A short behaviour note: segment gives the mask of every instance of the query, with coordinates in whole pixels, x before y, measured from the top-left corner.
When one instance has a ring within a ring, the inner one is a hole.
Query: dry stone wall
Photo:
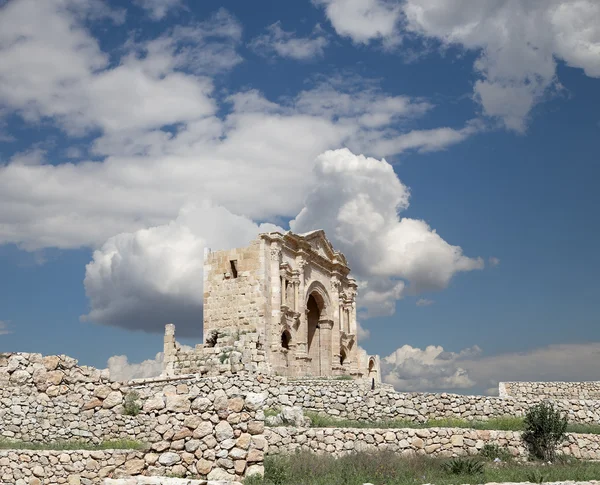
[[[239,386],[233,386],[228,378],[219,377],[172,383],[167,380],[127,384],[109,381],[107,374],[96,369],[76,366],[76,360],[63,356],[42,357],[38,354],[3,354],[0,358],[0,439],[39,442],[51,442],[76,440],[92,443],[118,439],[130,439],[147,443],[149,448],[143,456],[149,467],[143,469],[154,475],[177,474],[194,475],[211,479],[238,479],[249,473],[261,473],[264,452],[267,446],[263,435],[264,425],[264,397]],[[138,392],[139,414],[132,416],[124,414],[124,398],[132,391]]]
[[[267,406],[274,408],[282,406],[300,406],[306,411],[318,412],[337,418],[366,421],[376,421],[398,419],[404,419],[417,422],[425,422],[431,419],[452,418],[471,420],[483,420],[505,416],[523,416],[530,407],[544,399],[540,397],[533,399],[521,399],[441,393],[405,393],[397,392],[390,386],[383,385],[371,391],[368,382],[325,380],[281,381],[278,386],[268,387]],[[600,423],[600,400],[554,400],[555,404],[567,417],[570,422],[585,423]]]
[[[41,485],[45,484],[60,485],[96,485],[102,483],[109,485],[223,485],[223,481],[187,480],[173,478],[138,476],[139,473],[152,472],[159,459],[158,455],[136,451],[114,450],[92,451],[64,451],[0,450],[0,484],[13,485]]]
[[[389,450],[405,455],[419,454],[440,457],[452,457],[478,454],[485,444],[496,444],[507,449],[513,457],[527,458],[527,451],[523,446],[520,432],[512,431],[473,430],[460,428],[390,429],[336,428],[306,428],[276,427],[267,429],[266,437],[269,443],[269,454],[282,454],[293,453],[300,450],[332,455],[337,457],[354,452],[371,452],[381,450]],[[587,459],[600,459],[600,435],[586,434],[568,434],[567,440],[561,445],[561,450],[565,455]]]
[[[260,335],[255,332],[236,331],[232,333],[219,331],[219,336],[215,345],[211,347],[206,344],[201,344],[190,350],[186,350],[176,347],[175,341],[169,342],[165,341],[165,374],[169,376],[196,374],[203,376],[216,376],[231,373],[269,373],[270,369],[268,364]]]
[[[595,400],[600,399],[600,381],[589,381],[587,382],[503,382],[499,383],[499,395],[502,397],[510,397],[518,399],[538,399]]]

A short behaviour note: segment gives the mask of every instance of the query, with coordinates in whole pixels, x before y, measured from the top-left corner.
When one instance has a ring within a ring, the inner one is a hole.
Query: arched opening
[[[375,363],[374,359],[370,358],[368,368],[369,374],[373,371]]]
[[[289,349],[289,345],[291,340],[291,336],[289,332],[290,331],[284,330],[281,335],[281,347],[285,349]]]
[[[343,365],[347,358],[347,356],[346,351],[342,348],[341,347],[340,354],[340,365]]]
[[[308,332],[308,337],[307,341],[308,345],[308,354],[311,359],[311,373],[314,375],[320,375],[320,353],[319,330],[319,324],[321,309],[314,295],[312,293],[308,299],[307,304],[308,316],[307,314]]]

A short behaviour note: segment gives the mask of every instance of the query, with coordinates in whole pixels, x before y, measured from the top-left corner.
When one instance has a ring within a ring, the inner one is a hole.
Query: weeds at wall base
[[[48,443],[35,443],[0,439],[0,450],[52,450],[56,451],[69,450],[83,450],[94,451],[114,449],[123,450],[143,450],[148,448],[147,444],[132,440],[117,440],[105,441],[98,444],[94,444],[78,441],[56,441]]]
[[[425,422],[418,422],[407,420],[397,420],[361,421],[345,419],[341,419],[315,412],[305,411],[304,415],[311,419],[311,427],[320,428],[366,428],[383,429],[388,428],[392,429],[407,428],[417,429],[432,428],[458,428],[484,430],[509,431],[525,431],[524,418],[511,416],[490,419],[486,421],[472,421],[454,418],[431,419]],[[567,423],[566,433],[600,434],[600,425],[596,424]]]
[[[492,460],[486,460],[482,457],[462,459],[477,464],[452,467],[448,464],[453,460],[420,456],[409,458],[400,456],[396,453],[383,451],[375,453],[356,453],[338,458],[306,452],[301,452],[286,456],[270,456],[265,459],[265,477],[249,477],[244,481],[245,485],[329,485],[353,485],[363,483],[394,485],[420,485],[424,483],[430,483],[438,485],[461,484],[476,484],[492,482],[524,482],[541,477],[544,481],[589,480],[600,478],[600,463],[573,460],[561,461],[554,465],[537,462],[526,463],[514,461],[496,463]]]

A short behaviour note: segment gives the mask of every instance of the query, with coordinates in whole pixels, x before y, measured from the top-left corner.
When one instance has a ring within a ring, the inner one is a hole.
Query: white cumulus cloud
[[[475,76],[474,97],[480,102],[485,114],[500,121],[506,128],[520,132],[526,129],[528,117],[533,107],[561,87],[556,70],[558,61],[563,61],[569,66],[582,69],[589,77],[600,77],[600,3],[594,0],[407,0],[403,2],[392,0],[313,0],[315,4],[324,6],[326,16],[338,34],[364,44],[377,39],[392,45],[398,45],[402,37],[409,35],[430,43],[431,39],[444,47],[457,46],[480,54],[473,67]]]
[[[129,363],[128,357],[124,355],[117,355],[113,356],[108,359],[107,367],[109,371],[111,381],[127,381],[133,379],[154,377],[159,376],[162,372],[164,354],[161,352],[156,354],[155,358],[145,360],[140,363]]]
[[[319,26],[315,28],[309,37],[299,37],[293,32],[285,31],[281,26],[281,22],[277,22],[267,27],[267,33],[257,37],[250,42],[250,47],[260,54],[268,56],[273,55],[290,58],[298,60],[307,60],[323,56],[324,50],[328,43],[327,37]]]
[[[323,7],[327,17],[338,35],[350,38],[354,43],[367,44],[374,39],[379,39],[385,42],[394,44],[399,41],[398,23],[401,17],[402,10],[399,2],[392,0],[313,0],[313,3]]]
[[[384,381],[391,384],[399,391],[441,391],[445,390],[473,394],[487,393],[497,394],[498,382],[515,381],[584,381],[597,380],[600,343],[593,342],[581,344],[558,344],[536,348],[523,352],[513,352],[494,355],[485,355],[481,349],[476,346],[457,352],[447,352],[440,346],[429,345],[424,349],[415,348],[409,345],[404,345],[382,360],[382,369]]]
[[[86,267],[84,286],[92,309],[81,320],[137,330],[161,333],[168,322],[176,323],[178,335],[198,337],[202,332],[203,274],[203,256],[205,247],[220,249],[246,246],[258,233],[281,229],[269,224],[258,225],[247,218],[232,214],[224,208],[205,203],[201,206],[184,208],[177,219],[168,224],[114,236],[93,253],[93,259]]]
[[[424,221],[400,217],[398,213],[408,208],[410,191],[399,179],[392,166],[385,161],[353,154],[349,149],[340,149],[326,152],[318,157],[315,170],[318,183],[307,197],[304,207],[289,226],[296,232],[303,232],[316,228],[323,228],[333,244],[348,257],[354,274],[359,280],[360,304],[367,308],[370,315],[392,314],[395,307],[395,301],[408,291],[412,293],[445,288],[456,273],[483,268],[483,259],[464,256],[460,247],[449,244]]]

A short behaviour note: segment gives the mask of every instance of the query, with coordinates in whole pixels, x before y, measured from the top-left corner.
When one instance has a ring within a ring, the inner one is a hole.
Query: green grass
[[[376,485],[404,485],[430,483],[438,485],[457,484],[475,484],[493,482],[523,482],[542,479],[546,481],[560,481],[571,480],[582,481],[596,479],[600,476],[600,462],[567,461],[553,465],[511,462],[494,463],[486,460],[481,473],[463,474],[452,473],[453,467],[444,464],[451,460],[422,457],[405,458],[395,453],[383,451],[371,454],[357,453],[336,459],[329,455],[317,455],[307,452],[298,453],[288,456],[268,456],[265,461],[265,478],[252,477],[245,479],[245,485],[319,485],[354,485],[364,483],[372,483]]]
[[[49,443],[37,443],[18,441],[6,440],[0,439],[0,449],[40,450],[88,450],[92,451],[99,450],[116,449],[133,450],[144,449],[147,445],[137,441],[124,439],[118,440],[105,441],[99,444],[94,444],[78,441],[57,441]]]
[[[304,414],[312,419],[312,427],[368,428],[389,428],[393,429],[404,428],[418,428],[449,427],[485,430],[516,431],[522,431],[524,427],[524,422],[522,417],[517,417],[509,416],[490,419],[486,421],[471,421],[462,419],[454,418],[431,419],[424,423],[416,422],[404,419],[371,421],[362,421],[343,419],[339,419],[326,415],[308,411]],[[570,423],[567,427],[567,432],[578,433],[600,434],[600,425],[594,424],[584,424]]]
[[[278,415],[280,412],[281,411],[277,408],[266,408],[264,411],[264,413],[265,417],[274,416]]]

